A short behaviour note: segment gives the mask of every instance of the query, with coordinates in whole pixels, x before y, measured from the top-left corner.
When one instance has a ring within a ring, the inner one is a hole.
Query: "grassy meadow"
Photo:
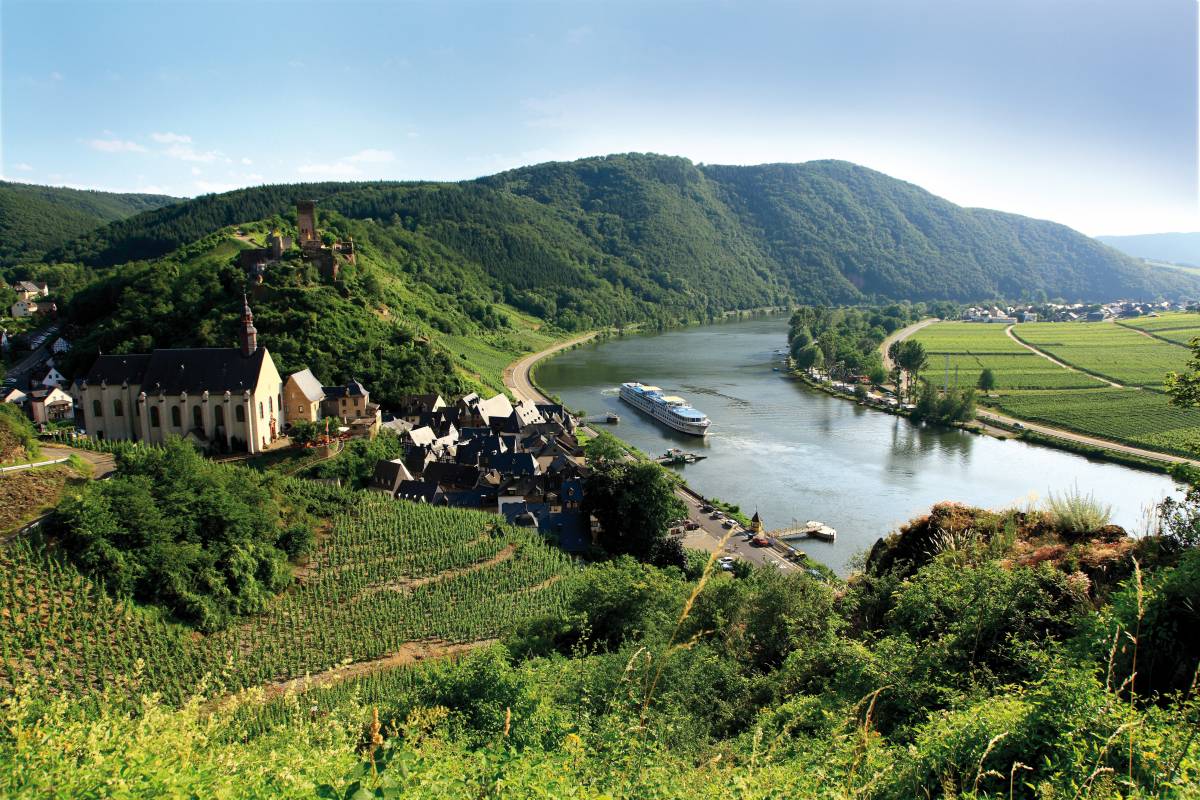
[[[913,336],[925,346],[930,360],[924,376],[937,384],[977,385],[982,370],[991,369],[996,380],[992,396],[980,400],[1009,415],[1140,447],[1190,456],[1200,455],[1200,411],[1171,407],[1162,387],[1166,372],[1183,370],[1189,354],[1186,343],[1200,334],[1200,315],[1181,312],[1150,318],[1097,323],[1038,323],[1014,325],[1011,337],[1006,331],[1007,326],[953,321],[935,323]],[[1025,348],[1022,341],[1075,369],[1065,368]]]

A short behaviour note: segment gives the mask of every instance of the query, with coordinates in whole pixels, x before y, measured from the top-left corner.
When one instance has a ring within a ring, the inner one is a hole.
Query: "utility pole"
[[[943,392],[946,393],[948,392],[948,387],[949,379],[948,381],[949,371],[949,355],[947,352],[944,356],[945,362],[944,360],[945,368],[944,381]]]

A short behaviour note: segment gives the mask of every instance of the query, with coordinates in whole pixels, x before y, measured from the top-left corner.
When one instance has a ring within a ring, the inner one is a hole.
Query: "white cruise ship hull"
[[[621,386],[619,397],[631,406],[674,430],[687,434],[699,436],[705,436],[708,430],[709,424],[707,417],[701,422],[693,422],[676,417],[671,412],[671,407],[665,403],[657,402],[625,386]]]

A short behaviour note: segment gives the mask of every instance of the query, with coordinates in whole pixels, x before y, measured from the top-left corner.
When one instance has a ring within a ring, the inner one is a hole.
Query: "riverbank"
[[[977,410],[976,417],[984,423],[979,429],[963,426],[968,430],[985,435],[996,435],[991,429],[997,428],[1010,435],[999,438],[1014,438],[1099,460],[1152,472],[1169,473],[1177,464],[1200,469],[1200,461],[1176,454],[1145,449],[1003,414],[990,408]],[[932,318],[914,324],[892,334],[881,343],[880,349],[885,365],[889,365],[887,350],[893,342],[903,341],[920,330],[940,320]],[[1068,369],[1074,369],[1017,340],[1022,345]],[[1009,325],[1008,336],[1013,336]],[[987,405],[986,398],[980,404]]]
[[[787,529],[816,519],[838,529],[836,542],[811,541],[799,544],[812,557],[846,576],[856,567],[855,554],[869,550],[876,540],[941,502],[954,501],[985,508],[1025,507],[1043,497],[1080,487],[1114,504],[1114,523],[1137,529],[1144,521],[1143,510],[1178,492],[1175,483],[1162,474],[1077,456],[1057,448],[1037,446],[1014,435],[974,436],[947,426],[914,424],[811,389],[781,370],[778,353],[789,326],[786,317],[778,316],[589,342],[538,363],[536,384],[572,409],[621,414],[620,426],[609,430],[646,453],[657,454],[675,446],[708,456],[702,461],[675,468],[699,494],[738,503],[748,515],[758,510],[768,530]],[[713,421],[705,439],[683,435],[631,409],[620,399],[617,386],[633,378],[649,381],[693,403]]]
[[[1179,464],[1200,468],[1200,462],[1168,454],[1142,450],[1113,443],[1105,443],[1065,431],[1019,420],[989,411],[978,410],[976,421],[968,423],[960,423],[946,426],[997,439],[1014,439],[1083,456],[1087,458],[1160,474],[1170,474],[1173,467]],[[789,375],[810,387],[840,399],[847,400],[874,411],[911,419],[911,414],[902,409],[876,406],[861,402],[855,395],[814,379],[801,370],[791,370]],[[1060,432],[1071,436],[1058,437]]]
[[[773,565],[784,572],[800,568],[816,571],[826,576],[835,574],[829,567],[798,549],[781,542],[774,542],[771,548],[756,548],[737,536],[729,537],[720,520],[715,520],[701,509],[722,502],[711,500],[693,488],[680,476],[681,483],[676,493],[686,507],[688,520],[698,526],[685,538],[685,546],[712,552],[720,551],[740,558],[754,565]],[[598,338],[602,332],[594,331],[523,357],[504,370],[505,387],[519,400],[529,400],[533,402],[551,402],[553,395],[536,384],[535,369],[539,362]],[[622,441],[627,450],[638,458],[649,458],[630,443]],[[584,425],[580,430],[589,438],[597,435],[596,430]]]

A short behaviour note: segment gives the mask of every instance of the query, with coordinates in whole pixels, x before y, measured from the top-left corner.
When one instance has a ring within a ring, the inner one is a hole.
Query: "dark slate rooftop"
[[[143,391],[149,394],[161,391],[167,394],[177,394],[185,391],[193,395],[207,390],[211,393],[222,393],[226,391],[236,394],[255,388],[267,353],[266,348],[258,348],[249,356],[243,356],[241,350],[236,348],[181,348],[156,350],[151,355],[141,383]]]
[[[99,384],[104,380],[109,385],[120,385],[126,381],[131,384],[140,384],[151,358],[150,354],[126,354],[122,355],[103,355],[99,356],[86,376],[88,384]]]
[[[343,386],[326,386],[322,387],[326,398],[339,398],[345,396],[363,396],[368,393],[362,383],[356,379],[353,379]]]

